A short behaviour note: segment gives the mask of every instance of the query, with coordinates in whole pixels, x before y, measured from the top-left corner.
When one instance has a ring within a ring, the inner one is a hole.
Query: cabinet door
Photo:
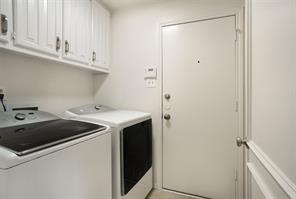
[[[91,31],[90,33],[91,25],[91,4],[90,0],[70,0],[72,1],[66,0],[68,1],[64,1],[63,33],[64,44],[63,57],[70,60],[77,61],[83,63],[89,63],[90,55],[90,41]]]
[[[107,68],[109,68],[109,36],[110,32],[109,28],[110,24],[110,14],[108,10],[107,10],[94,0],[92,2],[92,51],[93,49],[92,56],[92,62],[93,66]]]
[[[6,44],[9,42],[12,31],[12,1],[10,0],[0,0],[0,42],[1,42],[0,44]]]
[[[42,49],[43,51],[58,55],[59,55],[61,50],[62,34],[62,0],[39,0],[39,45]]]
[[[14,1],[15,9],[15,45],[21,47],[31,50],[34,50],[45,53],[58,56],[59,54],[59,50],[57,47],[57,41],[61,36],[62,22],[61,24],[62,10],[62,0],[17,0]]]

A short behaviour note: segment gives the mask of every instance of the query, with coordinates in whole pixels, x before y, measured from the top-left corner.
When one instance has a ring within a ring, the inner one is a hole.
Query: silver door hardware
[[[13,32],[11,34],[11,39],[14,40],[16,39],[16,34],[17,33]]]
[[[96,53],[97,52],[93,51],[92,60],[94,63],[96,60]]]
[[[70,46],[68,41],[66,39],[65,44],[65,53],[67,54],[69,52]]]
[[[236,31],[236,36],[235,41],[238,41],[238,35],[241,34],[242,31],[240,31],[242,30],[237,28]]]
[[[166,100],[170,100],[171,96],[170,94],[165,94],[164,97]]]
[[[164,114],[164,119],[166,120],[170,120],[171,118],[170,114]]]
[[[56,40],[56,51],[59,51],[61,47],[61,41],[59,37],[57,37]]]
[[[248,150],[249,148],[249,146],[247,142],[247,139],[243,139],[239,137],[236,138],[236,143],[238,147],[242,147],[240,146],[245,145]]]
[[[5,35],[7,34],[8,30],[8,19],[6,15],[2,14],[1,13],[0,19],[1,17],[1,33]]]

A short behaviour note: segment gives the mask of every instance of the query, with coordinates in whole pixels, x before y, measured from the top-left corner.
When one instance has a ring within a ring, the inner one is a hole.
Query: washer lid
[[[112,127],[122,127],[126,126],[151,118],[151,114],[147,113],[135,111],[123,110],[113,110],[115,111],[110,111],[94,114],[84,115],[76,118],[81,118],[85,120],[83,121],[89,121],[93,122],[102,123]]]
[[[106,129],[106,127],[99,125],[78,121],[58,119],[54,120],[40,122],[21,125],[15,126],[10,127],[0,128],[0,146],[4,147],[13,152],[19,156],[25,155],[31,153],[63,143],[72,140],[101,131]]]

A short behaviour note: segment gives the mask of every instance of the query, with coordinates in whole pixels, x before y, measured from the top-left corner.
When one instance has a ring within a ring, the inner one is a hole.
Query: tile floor
[[[152,190],[148,197],[145,199],[195,199],[193,198],[188,196],[184,196],[180,195],[165,191],[159,190],[153,189],[155,190]]]

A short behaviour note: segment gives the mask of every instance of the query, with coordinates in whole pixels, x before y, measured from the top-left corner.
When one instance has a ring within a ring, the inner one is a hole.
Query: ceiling
[[[165,0],[101,0],[106,6],[112,10],[118,9],[124,7],[130,6],[138,4],[148,3],[152,3],[164,1]]]

